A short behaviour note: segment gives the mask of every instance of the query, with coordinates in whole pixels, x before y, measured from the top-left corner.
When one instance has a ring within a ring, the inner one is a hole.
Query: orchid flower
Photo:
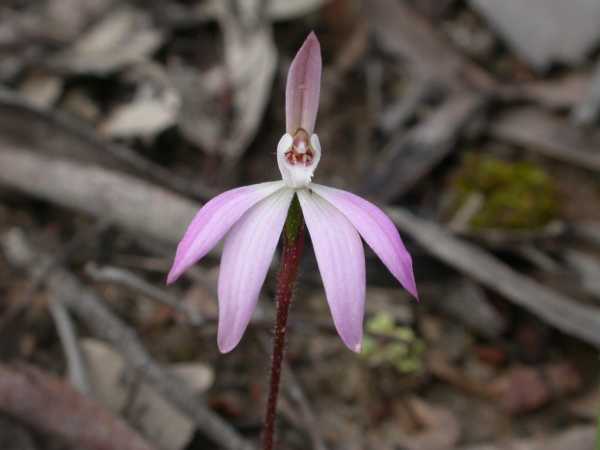
[[[173,264],[167,279],[169,284],[202,258],[224,238],[224,245],[218,279],[219,318],[218,325],[218,345],[221,352],[229,352],[238,344],[250,320],[273,257],[293,198],[297,195],[311,240],[335,327],[346,346],[357,352],[361,350],[366,282],[362,237],[402,286],[417,299],[417,293],[411,259],[394,224],[377,206],[349,192],[313,183],[312,178],[321,157],[321,145],[314,131],[318,108],[322,67],[320,45],[315,34],[310,33],[289,67],[286,88],[286,132],[277,145],[277,161],[283,180],[241,187],[222,193],[205,204],[193,219],[178,246]]]

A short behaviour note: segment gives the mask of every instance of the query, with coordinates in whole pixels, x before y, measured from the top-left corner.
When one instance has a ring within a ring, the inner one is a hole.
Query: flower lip
[[[287,133],[283,135],[278,144],[277,149],[277,161],[284,183],[289,187],[296,189],[302,188],[308,186],[312,179],[315,170],[319,163],[321,155],[321,149],[319,140],[316,134],[310,135],[305,129],[298,128],[293,136]]]
[[[300,164],[308,167],[312,165],[314,161],[315,151],[312,147],[310,142],[310,138],[308,134],[303,128],[298,129],[293,138],[292,144],[289,149],[285,153],[285,158],[290,165],[295,165]]]

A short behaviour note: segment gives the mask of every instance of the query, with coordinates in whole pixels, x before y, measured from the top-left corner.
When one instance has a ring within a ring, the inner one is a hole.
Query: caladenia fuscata
[[[286,86],[286,131],[277,145],[277,161],[283,180],[240,187],[223,193],[206,203],[195,216],[179,244],[167,281],[172,284],[190,267],[202,258],[224,238],[218,283],[219,318],[217,339],[220,352],[227,353],[234,349],[241,339],[253,313],[278,243],[283,233],[281,266],[277,283],[277,316],[275,329],[270,388],[263,441],[265,450],[272,450],[276,407],[281,370],[284,354],[288,312],[304,246],[305,228],[310,236],[334,324],[344,344],[353,351],[360,352],[362,342],[366,282],[364,252],[361,237],[411,296],[418,297],[410,255],[406,249],[395,226],[379,207],[352,193],[311,182],[321,157],[321,148],[318,136],[314,133],[319,101],[322,66],[320,45],[314,33],[310,33],[295,57],[289,69]]]

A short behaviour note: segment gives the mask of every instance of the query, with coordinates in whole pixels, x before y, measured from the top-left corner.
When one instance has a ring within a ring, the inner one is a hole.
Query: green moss
[[[471,220],[470,224],[474,229],[491,228],[507,228],[530,229],[541,227],[556,217],[558,212],[557,192],[549,175],[536,165],[526,162],[507,162],[488,155],[466,154],[454,184],[457,194],[457,200],[453,209],[458,211],[473,194],[483,195],[483,204]]]
[[[423,369],[423,356],[425,348],[423,341],[419,339],[411,328],[397,325],[391,315],[387,313],[379,313],[367,320],[366,328],[367,332],[363,340],[363,347],[361,355],[371,367],[392,367],[401,373],[405,374],[417,372]]]

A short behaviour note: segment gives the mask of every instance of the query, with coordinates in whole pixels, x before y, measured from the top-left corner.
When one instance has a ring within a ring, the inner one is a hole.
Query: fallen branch
[[[508,266],[485,251],[471,244],[454,237],[436,224],[420,219],[408,212],[399,208],[388,208],[387,212],[399,228],[408,234],[426,250],[435,257],[487,287],[497,292],[516,304],[528,310],[563,332],[581,339],[596,347],[600,347],[600,309],[581,304],[527,277],[515,272]]]
[[[199,326],[205,323],[206,319],[199,314],[195,309],[178,301],[174,295],[167,291],[159,288],[151,284],[142,278],[129,271],[116,267],[107,266],[99,267],[93,263],[88,263],[85,267],[85,272],[89,276],[96,282],[105,283],[109,283],[122,286],[144,295],[153,300],[171,308],[187,320],[192,326]]]
[[[49,155],[75,158],[100,164],[110,169],[124,166],[134,173],[146,176],[174,190],[201,198],[209,198],[216,194],[213,190],[196,182],[193,184],[152,161],[146,159],[128,147],[110,142],[99,136],[92,127],[63,113],[42,108],[32,103],[25,98],[11,91],[0,89],[0,132],[4,144],[17,143],[29,148],[33,148]]]
[[[52,158],[17,148],[0,147],[0,184],[49,201],[67,208],[86,213],[124,228],[135,234],[172,243],[178,242],[188,224],[198,209],[199,205],[176,194],[133,176],[91,165],[60,159]]]
[[[72,448],[84,448],[90,450],[152,450],[152,446],[121,420],[113,416],[102,407],[89,398],[85,397],[56,377],[30,366],[21,366],[16,368],[0,365],[0,411],[40,431],[57,436]]]

